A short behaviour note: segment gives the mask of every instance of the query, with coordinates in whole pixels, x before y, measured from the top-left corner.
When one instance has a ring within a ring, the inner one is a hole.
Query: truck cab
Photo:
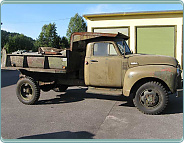
[[[126,43],[126,42],[121,39],[118,39],[114,41],[101,41],[89,43],[87,46],[85,61],[85,84],[89,86],[93,86],[112,87],[121,88],[123,87],[124,77],[126,71],[128,67],[128,61],[125,57],[126,54],[131,54],[131,53]]]

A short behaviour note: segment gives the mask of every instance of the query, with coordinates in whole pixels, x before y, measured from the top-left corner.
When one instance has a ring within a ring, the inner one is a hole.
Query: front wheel
[[[28,77],[20,79],[17,83],[16,93],[19,100],[21,102],[25,104],[30,105],[35,104],[38,100],[40,96],[40,89],[38,85],[32,78]]]
[[[161,113],[165,108],[168,102],[168,97],[167,93],[165,89],[160,83],[151,81],[153,82],[148,82],[139,87],[137,91],[134,99],[133,100],[135,106],[142,112],[146,114],[151,114],[153,115]]]

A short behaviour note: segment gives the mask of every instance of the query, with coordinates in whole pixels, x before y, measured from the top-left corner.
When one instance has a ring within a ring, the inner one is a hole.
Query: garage
[[[175,27],[173,26],[169,26],[161,27],[155,26],[157,27],[137,27],[137,53],[151,54],[162,55],[170,56],[174,57],[175,55]]]

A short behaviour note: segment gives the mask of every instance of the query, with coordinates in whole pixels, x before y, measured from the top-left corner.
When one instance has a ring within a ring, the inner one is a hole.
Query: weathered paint
[[[92,54],[92,49],[93,43],[88,43],[86,49],[86,53],[84,67],[84,79],[85,85],[87,85],[88,87],[89,83],[89,66],[90,58]]]
[[[6,54],[6,49],[3,49],[2,52],[2,68],[7,69],[25,69],[29,71],[43,72],[60,73],[66,73],[67,66],[68,60],[68,58],[67,58],[62,55],[42,55],[38,54],[32,55],[26,54],[28,55],[18,54]]]
[[[117,56],[93,56],[93,48],[94,42],[87,45],[86,55],[85,61],[89,64],[85,64],[85,75],[84,73],[85,84],[91,86],[111,87],[115,87],[119,88],[122,87],[123,83],[122,80],[123,82],[125,71],[121,68],[123,68],[122,63],[124,63],[124,66],[127,66],[127,59],[124,58],[120,53],[117,46],[116,45],[113,41],[100,41],[103,42],[112,43],[117,52]],[[96,62],[91,62],[93,61],[98,61]]]
[[[159,55],[154,55],[138,54],[134,54],[130,55],[125,56],[130,59],[128,60],[129,66],[130,68],[138,66],[149,65],[168,65],[176,67],[178,63],[176,59],[174,57]],[[132,64],[130,63],[134,63],[135,62],[138,64]]]
[[[10,56],[6,58],[8,59],[7,63],[8,62],[7,64],[10,66],[17,67],[22,67],[23,65],[23,57],[18,56],[20,57]]]
[[[119,38],[127,40],[129,39],[129,37],[121,33],[116,34],[108,33],[98,33],[94,32],[96,33],[92,32],[76,32],[72,34],[71,37],[70,49],[72,52],[73,47],[73,43],[75,42],[87,40],[97,38],[105,38],[103,37],[110,38]]]
[[[91,57],[89,61],[89,66],[88,64],[89,68],[89,85],[96,86],[104,86],[108,84],[107,82],[108,68],[108,58],[104,57]],[[99,62],[90,62],[93,60],[97,61]]]
[[[27,57],[27,58],[28,67],[32,68],[30,67],[37,68],[44,68],[44,57]]]
[[[166,83],[166,84],[173,93],[176,90],[174,85],[176,81],[176,68],[172,66],[164,65],[146,65],[144,66],[139,66],[128,69],[128,70],[125,75],[124,85],[123,89],[123,93],[125,96],[129,96],[131,90],[134,84],[138,81],[144,78],[146,78],[150,77],[159,79]],[[163,69],[166,69],[170,71],[163,71]]]
[[[63,67],[63,66],[67,67],[67,60],[65,58],[57,57],[48,57],[49,68],[60,69],[64,68]]]

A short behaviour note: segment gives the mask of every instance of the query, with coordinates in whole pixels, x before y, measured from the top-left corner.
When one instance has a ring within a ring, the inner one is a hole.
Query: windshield
[[[119,48],[122,55],[124,55],[124,51],[125,53],[126,54],[131,54],[131,52],[128,45],[127,44],[125,40],[121,41],[119,41],[117,42],[118,48]]]

